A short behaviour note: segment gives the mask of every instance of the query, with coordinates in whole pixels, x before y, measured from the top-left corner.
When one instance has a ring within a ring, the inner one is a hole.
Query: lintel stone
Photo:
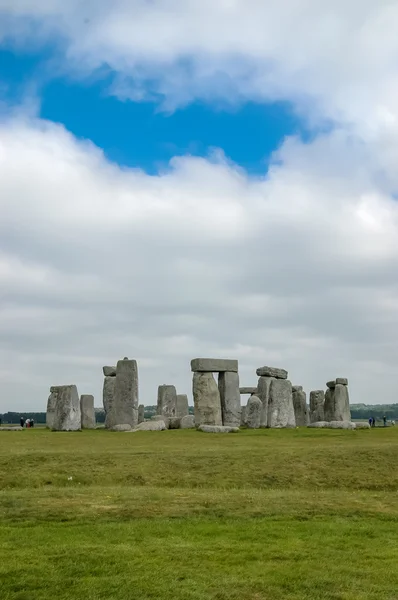
[[[337,378],[336,381],[336,385],[339,384],[344,385],[348,385],[348,379],[346,378]]]
[[[262,367],[261,367],[256,370],[257,376],[262,377],[260,376],[272,377],[278,379],[287,379],[288,375],[287,371],[283,369],[266,366]]]
[[[191,372],[238,372],[238,361],[230,359],[204,358],[196,358],[191,361]]]
[[[257,387],[240,387],[239,390],[241,395],[250,394],[248,395],[256,394],[257,392]]]

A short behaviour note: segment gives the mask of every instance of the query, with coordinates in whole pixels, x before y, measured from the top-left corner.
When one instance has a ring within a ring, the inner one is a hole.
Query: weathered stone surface
[[[330,389],[334,389],[336,384],[336,381],[335,380],[331,380],[326,383],[326,386]]]
[[[314,422],[309,424],[308,427],[313,428],[327,428],[327,427],[329,423],[326,421],[320,421],[318,422]]]
[[[121,424],[129,424],[133,429],[138,423],[138,370],[136,361],[125,358],[117,362],[116,375],[114,387],[113,401],[107,413],[106,420],[106,426],[111,427]]]
[[[371,429],[370,423],[366,421],[363,421],[359,422],[355,422],[356,429]]]
[[[162,415],[155,415],[151,417],[152,422],[153,421],[162,421],[164,422],[167,429],[169,428],[169,418]]]
[[[96,422],[94,406],[94,395],[81,395],[80,401],[81,419],[81,429],[96,429]]]
[[[109,429],[115,424],[113,421],[113,409],[114,393],[116,378],[112,376],[106,376],[104,380],[103,391],[103,403],[105,414],[105,428]]]
[[[354,429],[356,428],[356,424],[348,420],[342,420],[338,421],[333,421],[329,422],[328,427],[328,428],[335,429]]]
[[[346,378],[336,378],[336,384],[347,385],[348,385],[348,379]]]
[[[131,432],[146,431],[162,431],[167,429],[165,422],[162,420],[152,420],[150,421],[146,421],[138,425],[138,426],[131,430]]]
[[[105,377],[107,376],[116,377],[116,366],[104,366],[103,369],[103,373]]]
[[[55,398],[53,415],[50,419],[52,430],[61,431],[76,431],[81,429],[81,417],[80,402],[76,385],[66,385],[64,386],[55,386],[50,389],[50,396],[54,394]],[[49,399],[48,405],[50,403],[50,397]]]
[[[110,431],[117,432],[122,432],[131,431],[132,429],[130,424],[119,424],[110,428]]]
[[[168,429],[180,429],[181,419],[182,418],[176,417],[170,417],[169,420]]]
[[[257,394],[257,387],[240,387],[239,390],[241,395],[250,394],[248,395]]]
[[[218,378],[218,386],[220,395],[222,415],[222,422],[224,426],[235,427],[239,427],[241,419],[241,408],[239,386],[239,375],[235,372],[220,372]]]
[[[180,423],[180,428],[183,429],[191,429],[195,428],[195,419],[193,415],[187,415],[183,417],[182,416]]]
[[[262,377],[260,376],[270,377],[278,379],[287,379],[288,375],[287,371],[283,369],[266,366],[262,367],[261,367],[256,370],[257,376]]]
[[[294,391],[292,395],[295,418],[297,428],[298,427],[305,427],[310,423],[309,417],[309,413],[307,404],[306,399],[306,393],[301,390],[297,391]]]
[[[334,419],[335,410],[334,409],[334,388],[331,388],[329,386],[325,393],[324,412],[324,419],[328,421],[329,422]]]
[[[139,424],[145,421],[145,406],[142,404],[140,404],[138,408],[138,424]]]
[[[189,410],[188,397],[186,394],[177,394],[176,415],[176,416],[181,418],[189,414]]]
[[[191,361],[191,371],[194,372],[238,372],[238,361],[229,359],[202,358],[196,358]]]
[[[324,407],[325,395],[323,390],[315,390],[310,392],[310,422],[312,423],[321,422],[325,420]]]
[[[260,399],[257,396],[253,395],[249,398],[246,408],[245,421],[246,419],[246,426],[251,429],[251,428],[255,429],[260,428],[261,417],[262,409],[263,405]]]
[[[177,412],[177,394],[176,389],[174,385],[161,385],[158,387],[157,408],[157,414],[162,415],[168,418],[175,417]]]
[[[195,372],[193,376],[193,391],[195,418],[195,424],[198,428],[201,425],[222,425],[222,418],[220,394],[216,383],[212,373]]]
[[[3,431],[23,431],[23,428],[19,426],[11,427],[13,426],[1,426],[0,428],[0,432]]]
[[[349,399],[348,386],[344,384],[337,383],[334,392],[333,396],[334,404],[334,421],[351,421],[351,414],[350,410]]]
[[[271,382],[275,379],[271,377],[263,376],[259,377],[257,389],[258,390],[257,395],[260,399],[262,403],[262,408],[260,420],[260,427],[266,428],[268,424],[268,415],[269,395]]]
[[[242,426],[246,426],[246,406],[242,406],[241,411],[241,421],[240,425]]]
[[[270,387],[268,409],[268,427],[277,428],[296,427],[292,393],[292,386],[290,381],[281,379],[272,379]]]
[[[206,433],[235,433],[239,432],[239,428],[237,427],[221,426],[201,425],[198,429],[203,432]]]
[[[303,386],[292,386],[292,393],[303,391]]]
[[[50,387],[50,394],[48,398],[47,404],[46,419],[46,428],[52,429],[54,421],[55,416],[56,406],[59,394],[59,388],[55,387]]]

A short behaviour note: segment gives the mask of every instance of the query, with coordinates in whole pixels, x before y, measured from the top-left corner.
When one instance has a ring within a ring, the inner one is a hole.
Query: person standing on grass
[[[371,416],[368,420],[370,427],[371,427],[373,422],[373,418]]]
[[[385,422],[387,421],[386,416],[383,416],[383,423],[385,428],[386,426],[387,423]]]
[[[372,419],[372,427],[375,427],[375,421],[376,423],[374,416]]]
[[[30,425],[33,429],[34,425],[34,421],[32,418],[30,421]]]
[[[23,429],[25,422],[24,418],[22,415],[20,418],[20,425]]]

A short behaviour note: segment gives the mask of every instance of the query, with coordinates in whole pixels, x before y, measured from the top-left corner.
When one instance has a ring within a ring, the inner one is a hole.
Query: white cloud
[[[157,384],[174,382],[181,392],[190,392],[189,359],[203,354],[239,358],[242,384],[255,384],[255,368],[266,362],[288,368],[294,383],[304,384],[308,390],[322,387],[327,379],[341,375],[350,377],[352,401],[378,402],[395,400],[395,365],[398,359],[395,332],[398,325],[398,278],[395,267],[398,259],[398,206],[389,194],[391,183],[384,163],[340,131],[319,138],[307,146],[294,139],[286,140],[266,178],[251,178],[219,154],[207,160],[193,157],[174,159],[167,172],[154,176],[110,164],[94,145],[80,142],[58,125],[20,117],[4,121],[0,128],[0,287],[2,291],[0,309],[1,408],[44,408],[49,385],[76,382],[81,392],[93,392],[101,404],[102,366],[126,355],[139,359],[142,402],[155,403]],[[378,185],[381,173],[386,186]]]

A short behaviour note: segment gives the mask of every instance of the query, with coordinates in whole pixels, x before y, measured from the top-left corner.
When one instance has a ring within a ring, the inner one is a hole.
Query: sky
[[[126,356],[138,360],[141,404],[155,404],[158,384],[173,384],[192,401],[190,359],[197,357],[238,358],[241,385],[254,386],[257,367],[268,365],[287,369],[293,384],[303,385],[308,394],[335,377],[348,377],[351,403],[396,403],[396,367],[398,359],[398,8],[397,0],[266,0],[68,0],[0,0],[0,412],[45,410],[50,386],[76,383],[81,394],[94,393],[96,407],[102,404],[103,368]]]

